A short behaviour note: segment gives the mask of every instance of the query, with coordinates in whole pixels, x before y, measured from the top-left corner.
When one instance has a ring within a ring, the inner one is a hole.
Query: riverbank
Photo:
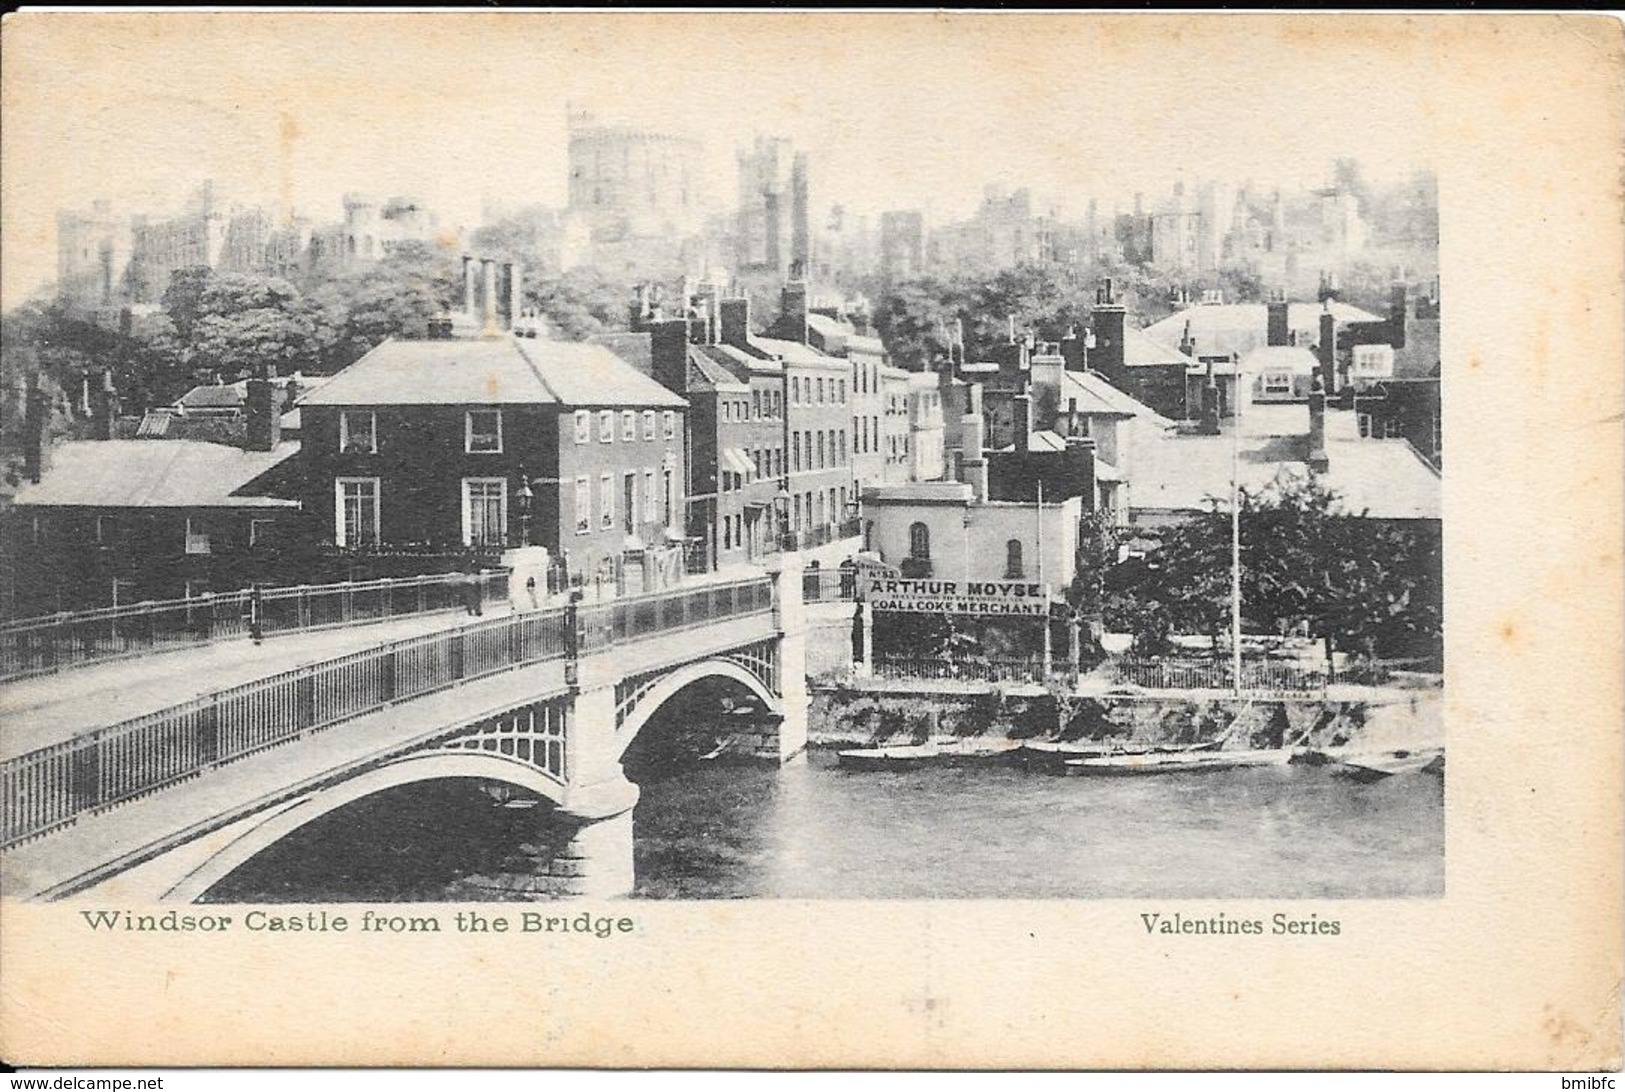
[[[1409,689],[1373,690],[1358,698],[1328,697],[1320,700],[1146,695],[1056,696],[1034,688],[1002,689],[986,684],[870,680],[862,684],[813,684],[808,743],[831,746],[864,747],[980,740],[1106,742],[1127,745],[1186,745],[1224,738],[1224,749],[1260,749],[1296,745],[1317,748],[1353,746],[1389,749],[1443,746],[1442,695],[1438,690]]]

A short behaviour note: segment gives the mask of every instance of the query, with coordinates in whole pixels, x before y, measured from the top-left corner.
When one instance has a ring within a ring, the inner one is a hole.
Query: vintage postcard
[[[3,471],[0,518],[0,1057],[19,1065],[420,1065],[745,1067],[1599,1069],[1620,1066],[1621,943],[1622,23],[1610,17],[859,12],[22,13],[3,21]]]

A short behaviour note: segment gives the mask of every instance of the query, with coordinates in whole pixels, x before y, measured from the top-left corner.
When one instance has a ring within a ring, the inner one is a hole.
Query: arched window
[[[1005,578],[1019,578],[1023,576],[1023,565],[1022,544],[1020,540],[1014,539],[1007,541],[1007,560]]]
[[[929,530],[926,524],[922,522],[916,522],[911,525],[909,534],[910,550],[910,557],[917,560],[925,560],[930,558],[930,541]]]

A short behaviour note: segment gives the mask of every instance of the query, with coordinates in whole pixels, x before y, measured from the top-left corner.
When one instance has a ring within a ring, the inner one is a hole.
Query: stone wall
[[[1267,748],[1293,744],[1326,747],[1365,742],[1378,746],[1417,746],[1444,740],[1438,691],[1418,691],[1380,701],[1304,701],[1190,700],[1137,697],[1069,698],[1061,710],[1051,694],[1004,692],[989,688],[950,693],[920,687],[908,689],[821,687],[813,690],[808,741],[815,744],[875,745],[976,738],[1112,741],[1137,744],[1186,744],[1215,739],[1239,719],[1239,726],[1226,742],[1226,748]]]

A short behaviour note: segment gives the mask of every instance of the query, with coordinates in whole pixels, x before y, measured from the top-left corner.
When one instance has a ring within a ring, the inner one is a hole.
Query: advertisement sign
[[[860,584],[860,592],[873,610],[983,616],[1044,616],[1048,613],[1049,585],[1019,581],[974,581],[918,580],[884,577],[865,577]]]

